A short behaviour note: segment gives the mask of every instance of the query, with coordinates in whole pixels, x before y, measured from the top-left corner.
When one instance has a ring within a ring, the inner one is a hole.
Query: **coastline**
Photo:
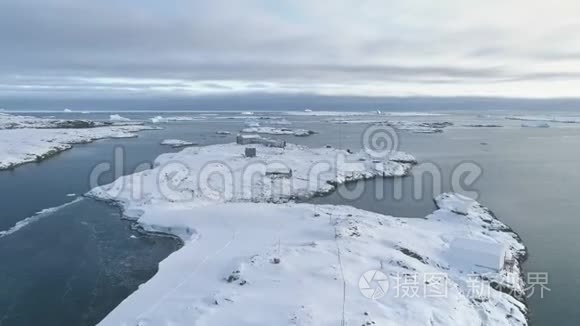
[[[137,132],[148,130],[155,130],[151,127],[145,126],[112,126],[110,127],[100,127],[81,129],[38,129],[34,128],[12,129],[6,129],[0,130],[0,133],[23,133],[28,132],[36,138],[31,140],[25,137],[14,137],[15,141],[13,140],[5,149],[0,146],[0,150],[9,153],[5,155],[1,151],[0,154],[4,158],[0,162],[0,171],[7,170],[12,170],[22,165],[30,163],[37,163],[51,158],[63,152],[71,149],[76,145],[85,144],[104,139],[133,138],[138,137]],[[11,135],[2,135],[2,139],[12,139]],[[20,148],[28,146],[29,150]]]
[[[183,254],[179,252],[189,247],[188,244],[196,243],[203,234],[192,225],[187,227],[187,232],[184,232],[184,226],[174,227],[180,223],[189,223],[184,220],[174,220],[173,218],[165,223],[160,219],[155,217],[155,215],[161,216],[170,212],[177,213],[167,205],[163,205],[155,207],[148,208],[136,216],[132,213],[127,212],[129,208],[128,202],[120,200],[110,200],[104,199],[114,205],[118,206],[121,210],[124,217],[132,220],[139,224],[145,232],[158,232],[171,234],[182,239],[184,245],[165,260],[169,260],[172,256],[182,256]],[[293,204],[292,202],[284,204],[261,204],[257,203],[253,204],[247,203],[215,203],[209,206],[204,205],[200,207],[196,206],[186,207],[181,208],[178,203],[176,210],[180,211],[184,209],[194,216],[200,215],[194,212],[201,210],[202,212],[212,208],[219,210],[230,205],[256,205],[256,211],[260,211],[262,208],[267,209],[259,205],[273,205],[276,207],[281,207],[296,206],[298,210],[303,207],[314,206],[307,204]],[[475,207],[480,208],[483,215],[488,214],[491,219],[484,222],[498,227],[502,230],[492,230],[499,231],[513,237],[524,249],[523,255],[516,255],[517,261],[517,268],[520,268],[527,255],[527,251],[520,237],[507,226],[497,219],[490,210],[474,202]],[[131,318],[126,315],[127,311],[134,311],[134,308],[126,308],[131,300],[137,300],[143,304],[143,298],[140,297],[141,288],[133,294],[114,310],[104,319],[101,325],[115,324],[110,321],[113,320],[121,321],[119,315]],[[511,296],[523,305],[523,307],[516,306],[526,321],[516,325],[527,325],[529,314],[526,303],[521,301],[517,296]],[[159,271],[154,278],[143,285],[147,288],[149,283],[154,282],[154,279],[164,278],[163,273],[167,273],[167,268],[162,269],[161,265],[172,265],[164,260],[160,265]],[[518,270],[519,280],[508,289],[511,291],[516,290],[523,285],[525,286],[520,269]],[[309,193],[304,199],[333,191],[336,185],[342,182],[338,182],[330,189],[325,189],[319,192]],[[342,181],[345,182],[362,180],[374,177],[381,177],[378,175],[359,178],[361,179]],[[320,206],[314,205],[315,210],[322,210],[327,209],[325,205]],[[303,198],[297,195],[288,198],[290,201]],[[354,210],[358,212],[359,210],[346,206],[342,208],[346,211]],[[376,216],[381,214],[377,214],[363,211],[361,214],[367,214],[370,216]],[[434,214],[445,209],[436,203],[439,209],[433,213]],[[86,196],[92,197],[96,195],[91,191]],[[491,280],[489,283],[491,287],[503,293],[506,291],[501,291],[493,287]],[[189,231],[190,226],[193,231],[193,236]],[[431,214],[424,219],[428,221]],[[381,215],[381,218],[388,218],[386,216]],[[405,218],[393,218],[396,220]],[[153,211],[146,212],[148,209]],[[169,225],[173,225],[168,229]],[[169,273],[176,273],[174,271]]]

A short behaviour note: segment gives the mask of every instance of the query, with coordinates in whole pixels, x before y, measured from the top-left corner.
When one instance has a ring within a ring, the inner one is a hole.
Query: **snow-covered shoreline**
[[[159,272],[109,314],[99,325],[195,325],[335,325],[344,322],[348,325],[375,324],[386,325],[527,325],[527,308],[520,298],[524,289],[520,264],[526,255],[525,248],[516,234],[479,203],[457,194],[442,194],[435,199],[438,209],[424,219],[410,219],[387,216],[344,206],[297,204],[287,200],[308,197],[333,190],[336,184],[379,176],[401,176],[408,173],[415,160],[410,154],[396,153],[383,160],[372,159],[364,152],[354,154],[331,148],[311,149],[290,144],[286,149],[257,146],[257,158],[246,158],[241,154],[244,147],[232,143],[185,149],[181,152],[161,155],[155,162],[153,169],[120,178],[111,185],[93,189],[86,196],[113,202],[121,207],[125,216],[133,219],[147,231],[171,234],[182,238],[184,246],[159,264]],[[417,274],[419,284],[430,284],[427,275],[445,275],[438,283],[446,292],[446,296],[400,297],[392,290],[381,299],[373,300],[361,295],[359,279],[368,270],[380,270],[394,283],[396,277]],[[496,272],[477,266],[477,261],[461,261],[450,249],[457,238],[496,244],[506,247],[508,256],[516,259],[511,267]],[[210,174],[224,169],[209,170],[207,185],[216,190],[215,197],[205,197],[200,186],[200,173],[210,161],[230,170],[232,184],[244,175],[245,167],[261,165],[250,172],[258,174],[258,181],[229,189],[214,182]],[[334,155],[340,158],[328,163],[329,172],[314,175],[323,182],[311,183],[312,164],[326,160]],[[268,177],[267,171],[274,162],[293,167],[291,174],[285,177]],[[485,295],[468,293],[469,276],[475,277],[485,291]],[[285,197],[271,197],[272,183],[284,186],[293,185]],[[161,194],[168,184],[173,186],[171,194]],[[218,196],[222,190],[232,191],[228,198]],[[353,165],[335,163],[346,158]],[[178,166],[166,167],[180,161]]]
[[[519,260],[509,272],[489,273],[481,269],[467,270],[455,262],[449,248],[452,239],[458,236],[506,244],[511,255],[520,259],[525,256],[525,249],[518,238],[475,201],[465,214],[459,214],[447,208],[447,202],[459,198],[454,195],[438,198],[439,209],[424,219],[407,219],[381,215],[345,206],[299,204],[233,203],[196,207],[156,207],[141,217],[139,222],[149,231],[177,234],[184,240],[184,246],[162,262],[156,275],[125,300],[102,321],[99,325],[189,325],[193,324],[216,325],[341,325],[343,315],[347,325],[359,325],[368,322],[387,325],[526,325],[527,307],[505,290],[523,291]],[[370,270],[377,270],[389,277],[390,289],[384,297],[372,300],[360,293],[360,277]],[[445,291],[445,295],[405,296],[396,290],[396,281],[403,276],[418,284],[432,284],[432,291]],[[483,292],[471,293],[470,282],[480,282]],[[190,236],[186,239],[178,230],[189,230]],[[443,277],[436,281],[432,276]]]
[[[19,116],[4,114],[0,114],[0,170],[10,169],[26,163],[41,161],[62,152],[72,148],[74,144],[90,143],[96,140],[108,138],[126,138],[137,137],[136,132],[153,128],[136,124],[116,124],[86,120],[70,120],[48,119],[25,116]]]

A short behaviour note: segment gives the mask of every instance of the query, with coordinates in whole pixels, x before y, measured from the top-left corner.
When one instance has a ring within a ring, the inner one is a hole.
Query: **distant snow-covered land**
[[[289,111],[283,112],[283,114],[297,116],[359,116],[381,116],[404,117],[410,117],[433,116],[441,116],[446,115],[441,113],[423,112],[381,112],[380,110],[374,111],[323,111],[306,110],[304,111]]]
[[[174,116],[166,117],[160,116],[156,116],[152,118],[149,120],[153,123],[161,123],[174,122],[185,121],[204,120],[205,118],[206,117],[193,118],[195,117],[187,116]]]
[[[285,135],[304,136],[308,136],[316,133],[310,130],[302,129],[283,128],[269,127],[249,127],[241,130],[242,132],[247,133],[269,134],[274,135]]]
[[[453,125],[453,122],[443,121],[438,121],[428,122],[416,121],[394,120],[386,120],[378,116],[371,119],[367,118],[363,119],[356,119],[338,118],[327,120],[328,122],[336,124],[372,124],[389,126],[398,130],[416,133],[438,133],[443,132],[443,129]]]
[[[0,170],[11,168],[24,163],[39,161],[63,151],[72,148],[72,144],[86,143],[105,138],[121,138],[136,137],[136,132],[151,128],[140,125],[116,125],[112,123],[98,122],[87,120],[71,120],[49,119],[4,114],[0,114]]]
[[[415,161],[412,155],[396,152],[383,159],[373,158],[364,152],[351,154],[334,148],[313,149],[289,144],[286,149],[257,146],[257,157],[243,156],[244,145],[226,144],[184,149],[178,153],[163,154],[155,161],[153,169],[122,177],[111,184],[94,189],[87,195],[120,204],[125,216],[134,219],[146,230],[173,234],[184,240],[184,246],[161,263],[158,273],[109,314],[99,325],[527,325],[527,309],[520,299],[525,287],[520,275],[520,263],[527,253],[518,236],[477,202],[456,194],[442,194],[436,198],[438,210],[423,219],[410,219],[387,216],[345,206],[294,204],[291,199],[309,197],[332,190],[339,183],[381,176],[401,176],[408,173]],[[505,256],[513,261],[509,268],[489,269],[486,243],[505,250]],[[366,277],[379,272],[387,278],[379,280],[385,293],[372,291],[373,298],[369,298]],[[460,254],[452,249],[458,239],[475,244],[476,251],[471,255]],[[418,293],[401,290],[400,283],[417,286]],[[282,176],[269,175],[267,171],[279,171],[290,168],[292,172]],[[482,291],[473,292],[472,284],[477,284]]]
[[[580,118],[578,117],[559,116],[539,115],[528,115],[524,116],[512,116],[504,117],[509,120],[531,121],[546,122],[569,123],[580,123]]]

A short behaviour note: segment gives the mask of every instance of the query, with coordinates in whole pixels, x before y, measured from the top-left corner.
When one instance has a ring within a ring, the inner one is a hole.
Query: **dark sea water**
[[[159,144],[163,139],[174,138],[192,141],[202,145],[231,142],[245,120],[235,113],[221,113],[201,121],[174,122],[162,124],[163,130],[143,131],[134,139],[105,140],[78,146],[41,163],[28,164],[11,171],[0,171],[0,230],[5,230],[41,210],[74,202],[46,215],[16,232],[0,239],[0,325],[94,325],[157,271],[157,264],[181,245],[173,238],[142,234],[129,222],[121,219],[116,208],[88,198],[76,199],[90,189],[89,176],[93,166],[103,162],[114,162],[115,149],[122,148],[124,153],[123,169],[106,173],[100,180],[104,184],[120,174],[132,173],[139,164],[152,162],[160,153],[177,150]],[[472,114],[455,114],[448,116],[424,118],[392,118],[400,120],[454,120],[457,126],[470,122],[501,123],[505,128],[450,128],[441,134],[425,134],[399,133],[398,148],[413,153],[423,164],[413,170],[412,176],[397,180],[384,179],[359,182],[365,191],[355,200],[345,200],[339,192],[313,199],[314,203],[346,204],[386,214],[409,217],[423,217],[435,209],[432,197],[442,191],[459,190],[452,187],[451,176],[459,164],[466,163],[478,165],[483,174],[474,182],[462,190],[477,193],[478,199],[521,235],[531,254],[525,266],[526,271],[549,273],[549,290],[542,299],[536,294],[529,300],[533,325],[580,325],[580,312],[575,306],[580,300],[580,263],[577,258],[580,253],[578,242],[580,201],[575,198],[580,186],[580,125],[558,125],[545,129],[520,127],[521,122],[504,120],[501,115],[483,118]],[[326,117],[287,116],[293,127],[316,130],[320,133],[309,137],[284,136],[279,138],[310,146],[329,145],[356,150],[361,147],[361,135],[365,125],[341,125],[326,123]],[[45,113],[64,117],[108,119],[108,113],[81,115],[77,114]],[[434,166],[440,173],[441,186],[425,176]],[[126,117],[145,120],[157,114],[151,113],[121,113]],[[164,113],[163,116],[188,115],[199,117],[199,113]],[[216,135],[215,130],[227,130],[233,133],[228,136]],[[418,189],[415,181],[423,179]]]

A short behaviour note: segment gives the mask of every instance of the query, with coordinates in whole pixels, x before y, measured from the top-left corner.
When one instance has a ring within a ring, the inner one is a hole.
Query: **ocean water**
[[[452,120],[456,126],[440,134],[418,134],[398,132],[396,146],[415,155],[421,163],[408,178],[362,181],[327,196],[315,198],[309,202],[324,204],[344,204],[391,215],[409,217],[423,217],[435,209],[432,197],[441,191],[456,190],[451,179],[458,166],[472,163],[482,171],[474,183],[462,184],[464,191],[473,194],[523,237],[531,255],[525,265],[526,272],[548,273],[549,281],[544,298],[535,293],[529,301],[532,324],[578,325],[580,313],[574,306],[580,300],[578,279],[580,264],[575,258],[580,251],[576,240],[580,225],[577,219],[580,203],[575,197],[580,184],[580,171],[577,167],[580,159],[580,124],[553,124],[552,128],[520,128],[521,122],[505,120],[502,115],[482,116],[463,113],[437,117],[401,117],[394,120]],[[172,238],[142,234],[130,222],[121,220],[117,208],[86,198],[81,198],[0,239],[0,290],[0,325],[93,325],[157,271],[157,263],[179,247],[179,242]],[[0,172],[0,195],[2,199],[0,230],[4,230],[41,210],[69,203],[90,189],[89,174],[98,163],[115,161],[115,153],[122,149],[124,160],[121,168],[104,174],[99,181],[104,184],[120,174],[132,173],[139,164],[152,162],[160,153],[177,150],[158,144],[165,138],[175,138],[193,141],[201,145],[231,142],[246,120],[237,113],[221,113],[198,121],[173,122],[161,125],[165,129],[141,132],[136,139],[105,140],[78,146],[44,162],[24,165],[14,170]],[[286,116],[294,128],[312,129],[320,133],[309,137],[277,136],[288,141],[309,146],[329,145],[356,150],[361,147],[365,124],[328,124],[329,117]],[[67,118],[107,119],[109,113],[34,113],[46,116],[54,115]],[[505,128],[465,128],[459,126],[475,122],[503,124]],[[346,199],[340,194],[359,186],[365,191],[354,199]],[[122,116],[143,120],[153,117],[155,113],[127,112]],[[229,130],[233,135],[223,136],[214,134],[218,130]],[[168,113],[163,115],[190,115],[200,118],[199,113]],[[434,168],[438,170],[440,183],[430,177]]]

